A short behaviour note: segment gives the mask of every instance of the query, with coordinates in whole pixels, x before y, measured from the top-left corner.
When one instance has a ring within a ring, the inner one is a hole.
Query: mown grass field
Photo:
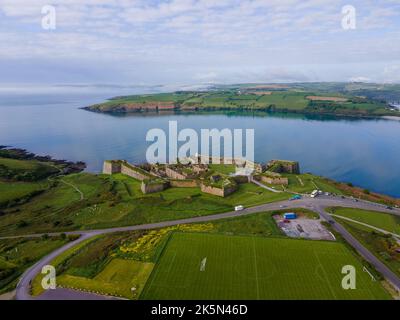
[[[78,288],[93,292],[98,292],[109,295],[122,297],[130,299],[134,299],[138,297],[143,289],[146,282],[154,266],[153,263],[119,259],[112,259],[101,272],[92,279],[64,274],[58,277],[58,285],[69,288]],[[131,289],[135,287],[135,291]]]
[[[337,215],[352,219],[387,231],[400,235],[400,217],[393,215],[379,212],[347,208],[331,208],[329,211]]]
[[[294,240],[271,238],[231,236],[207,234],[181,233],[174,233],[142,292],[141,299],[249,299],[389,299],[390,297],[378,282],[372,281],[368,274],[362,271],[362,265],[342,243],[318,241]],[[342,290],[341,283],[343,277],[341,270],[344,265],[354,265],[357,271],[357,290]]]

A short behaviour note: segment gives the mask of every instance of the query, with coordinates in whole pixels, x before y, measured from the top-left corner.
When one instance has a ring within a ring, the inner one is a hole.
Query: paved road
[[[16,298],[20,300],[28,300],[33,298],[30,295],[30,283],[39,272],[41,272],[42,267],[48,264],[57,256],[79,243],[89,238],[97,235],[118,232],[161,228],[175,225],[206,222],[248,215],[265,211],[294,208],[304,208],[316,211],[320,214],[322,218],[328,221],[334,221],[332,217],[324,211],[326,208],[336,206],[378,211],[392,214],[400,216],[400,210],[396,209],[390,210],[381,205],[364,201],[357,201],[347,198],[322,196],[314,199],[306,197],[300,200],[290,201],[289,200],[261,205],[249,208],[239,212],[234,211],[220,214],[196,217],[178,220],[132,226],[112,228],[99,230],[75,231],[65,233],[69,234],[82,235],[79,239],[69,243],[53,252],[39,261],[27,270],[26,270],[16,288]],[[400,279],[372,254],[355,239],[346,229],[337,222],[333,224],[333,228],[343,236],[350,244],[389,281],[400,290]],[[34,235],[26,235],[23,237],[39,237],[43,234],[36,234]],[[61,233],[51,233],[48,235],[58,235]],[[49,291],[48,296],[52,296]],[[53,294],[52,299],[56,299]],[[15,238],[13,237],[4,237],[7,238]]]
[[[341,234],[342,237],[367,261],[374,266],[376,270],[382,274],[384,278],[388,281],[400,291],[400,278],[394,273],[382,262],[373,254],[366,248],[354,237],[339,223],[336,222],[331,225],[335,231]],[[316,210],[321,216],[323,218],[328,221],[334,221],[332,217],[328,214],[326,212],[323,207],[317,207]]]

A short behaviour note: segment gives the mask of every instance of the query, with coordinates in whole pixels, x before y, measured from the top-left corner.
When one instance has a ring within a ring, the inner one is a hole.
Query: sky
[[[139,0],[0,0],[0,85],[102,84],[137,85],[274,82],[350,81],[400,83],[400,0],[373,1],[362,0]],[[350,17],[347,12],[342,11],[344,6],[353,6],[355,15]],[[56,15],[50,15],[45,6],[52,6]],[[343,20],[350,23],[355,22],[351,29]]]

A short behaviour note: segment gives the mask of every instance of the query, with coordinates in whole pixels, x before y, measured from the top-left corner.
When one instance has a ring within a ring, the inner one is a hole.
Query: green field
[[[358,209],[344,208],[331,208],[330,211],[335,214],[341,216],[355,220],[390,232],[400,235],[400,217],[393,215],[379,212],[362,210]]]
[[[16,239],[0,240],[0,293],[2,293],[14,289],[19,276],[24,272],[24,270],[45,255],[53,251],[64,244],[67,243],[68,239],[55,238],[43,239],[37,238],[39,239]]]
[[[193,233],[174,233],[149,279],[140,299],[200,299],[294,299],[386,299],[391,298],[378,282],[372,281],[368,274],[362,271],[362,265],[343,244],[334,242],[276,239],[272,238],[229,236]],[[341,286],[342,277],[341,270],[344,265],[352,265],[356,267],[357,273],[357,290],[343,290]]]
[[[385,235],[370,228],[365,226],[342,219],[336,217],[335,219],[339,222],[373,254],[385,264],[395,273],[400,277],[400,255],[397,251],[400,247],[398,240],[393,237],[389,235]]]
[[[3,203],[4,206],[7,205],[19,203],[22,199],[29,198],[31,195],[46,189],[47,185],[46,183],[32,182],[6,182],[0,181],[0,207]]]
[[[138,297],[143,289],[146,282],[155,264],[130,260],[116,259],[112,259],[101,272],[92,279],[83,277],[73,276],[66,274],[57,277],[58,285],[69,288],[78,288],[93,292],[98,292],[109,295],[122,297],[130,299],[134,299]],[[135,287],[134,291],[130,290]]]
[[[5,158],[0,157],[0,179],[5,179],[8,181],[37,181],[42,180],[54,174],[59,172],[59,169],[47,163],[40,162],[36,160],[21,160],[17,159]],[[5,149],[1,151],[6,152]]]
[[[341,195],[343,193],[337,188],[336,188],[332,181],[325,178],[310,174],[297,174],[299,175],[291,174],[283,174],[283,176],[287,177],[289,181],[289,185],[287,189],[294,192],[305,193],[311,193],[312,191],[317,189],[326,192],[333,193]]]
[[[213,170],[219,173],[221,173],[227,175],[232,174],[230,173],[235,173],[236,169],[236,167],[235,165],[225,164],[210,164],[209,166],[210,170]]]
[[[80,200],[80,195],[74,188],[59,181],[54,187],[25,204],[5,210],[6,214],[0,217],[0,235],[11,235],[62,230],[91,229],[148,223],[185,218],[196,216],[232,211],[236,205],[252,206],[287,199],[291,196],[285,193],[274,193],[252,184],[241,184],[237,192],[225,198],[202,193],[199,188],[171,188],[160,193],[144,195],[140,189],[140,182],[132,178],[120,174],[111,176],[80,173],[61,178],[80,189],[84,195],[84,200]]]
[[[255,89],[248,86],[239,86],[223,87],[206,92],[182,92],[116,97],[105,102],[88,107],[88,110],[99,112],[141,112],[151,110],[155,111],[154,104],[166,102],[176,110],[206,111],[215,111],[219,110],[285,112],[329,114],[371,116],[393,114],[380,99],[364,98],[354,96],[351,92],[343,94],[344,88],[321,86],[299,85],[289,85],[284,88],[276,89]],[[324,101],[320,100],[312,101],[307,96],[334,97],[344,98],[348,101]],[[133,104],[137,108],[132,108]]]

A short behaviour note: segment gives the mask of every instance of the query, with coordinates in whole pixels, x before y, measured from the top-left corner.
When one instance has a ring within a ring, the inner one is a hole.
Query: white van
[[[319,193],[318,190],[314,190],[311,194],[311,198],[313,198],[317,197]]]
[[[242,205],[238,205],[240,206],[235,206],[235,211],[243,211],[244,210],[244,206]]]

